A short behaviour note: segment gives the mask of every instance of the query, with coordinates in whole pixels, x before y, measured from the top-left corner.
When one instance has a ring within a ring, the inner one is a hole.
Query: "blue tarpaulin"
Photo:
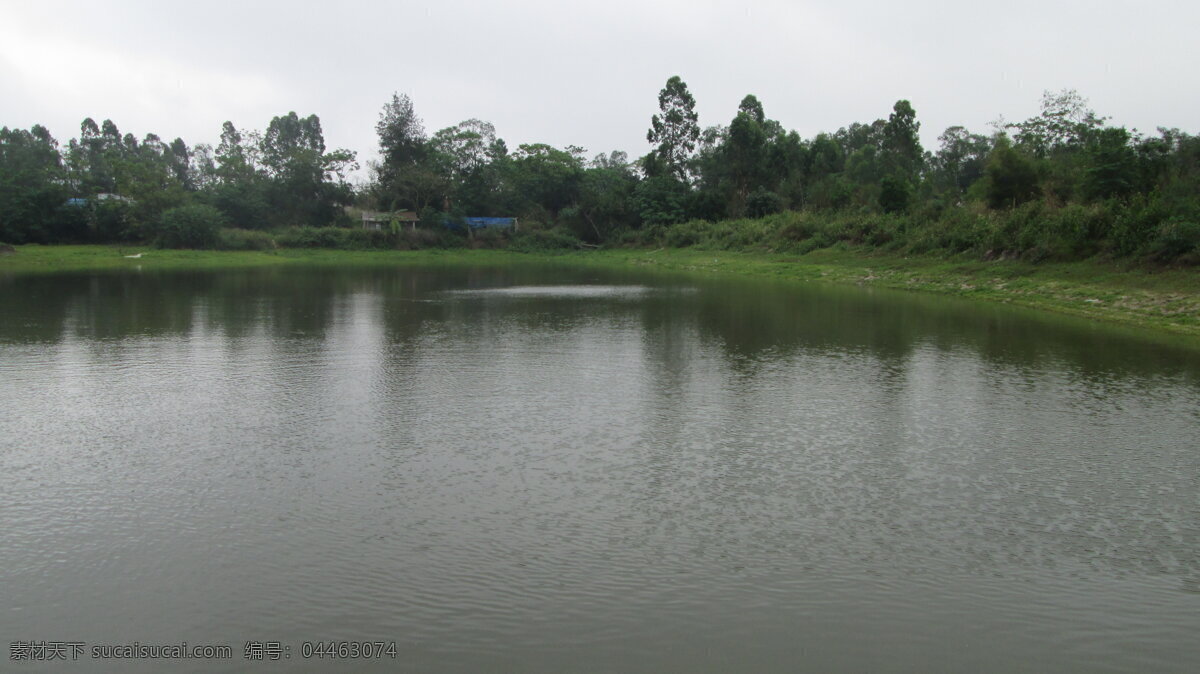
[[[493,228],[507,228],[515,226],[516,218],[508,217],[463,217],[458,221],[447,219],[444,223],[447,228],[454,229],[461,229],[463,222],[472,229]]]

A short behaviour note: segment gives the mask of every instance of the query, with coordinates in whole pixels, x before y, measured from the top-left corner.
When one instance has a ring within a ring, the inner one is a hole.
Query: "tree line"
[[[801,251],[838,244],[1046,258],[1133,256],[1194,263],[1200,255],[1200,138],[1172,128],[1148,135],[1107,123],[1076,91],[1046,92],[1038,115],[1017,123],[995,122],[987,134],[952,125],[939,136],[936,150],[922,147],[918,117],[909,100],[896,101],[887,117],[804,138],[767,116],[763,103],[748,94],[729,123],[701,127],[687,83],[672,76],[661,91],[647,132],[648,152],[634,160],[618,150],[589,157],[582,147],[524,143],[511,150],[490,123],[475,118],[428,134],[408,95],[394,94],[382,108],[377,125],[379,160],[369,163],[369,181],[355,188],[346,178],[358,166],[354,151],[326,148],[319,118],[291,113],[272,118],[265,131],[241,131],[226,121],[217,147],[122,134],[112,121],[83,120],[78,137],[61,146],[44,126],[0,130],[0,242],[16,243],[156,241],[162,245],[236,247],[277,240],[296,245],[461,245],[474,236],[469,230],[453,235],[441,224],[467,215],[519,216],[525,236],[560,245],[685,245]],[[325,232],[329,228],[353,229],[353,208],[381,211],[415,210],[426,227],[425,234]],[[493,233],[483,239],[502,246],[519,235]]]

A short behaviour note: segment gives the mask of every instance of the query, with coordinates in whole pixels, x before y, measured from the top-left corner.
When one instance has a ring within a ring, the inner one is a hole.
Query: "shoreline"
[[[853,249],[823,249],[803,255],[694,249],[616,249],[533,253],[502,250],[428,249],[414,251],[306,249],[283,249],[268,251],[169,250],[143,247],[98,245],[56,246],[27,245],[15,247],[16,252],[0,255],[0,280],[9,275],[120,270],[208,270],[287,265],[328,265],[373,266],[436,264],[484,264],[537,263],[651,269],[672,272],[755,277],[794,282],[814,282],[899,289],[1001,303],[1193,338],[1200,344],[1200,270],[1128,267],[1109,262],[1034,263],[900,255]]]

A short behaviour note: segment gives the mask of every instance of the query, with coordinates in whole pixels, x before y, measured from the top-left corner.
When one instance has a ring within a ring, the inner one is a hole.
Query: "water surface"
[[[244,642],[274,640],[292,646],[290,668],[327,669],[332,663],[300,658],[301,642],[336,639],[396,641],[400,658],[365,664],[411,671],[1180,671],[1196,671],[1200,658],[1200,354],[1178,344],[1082,322],[960,301],[862,289],[520,267],[504,269],[283,269],[157,274],[82,274],[0,279],[0,628],[5,640],[231,644],[234,661],[186,665],[204,671],[245,671]],[[156,671],[161,662],[86,662],[92,669]]]

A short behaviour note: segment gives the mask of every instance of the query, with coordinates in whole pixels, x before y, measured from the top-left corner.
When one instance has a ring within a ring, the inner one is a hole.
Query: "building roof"
[[[362,211],[362,221],[390,222],[394,218],[400,222],[419,222],[419,217],[415,212],[411,211],[385,212]]]

